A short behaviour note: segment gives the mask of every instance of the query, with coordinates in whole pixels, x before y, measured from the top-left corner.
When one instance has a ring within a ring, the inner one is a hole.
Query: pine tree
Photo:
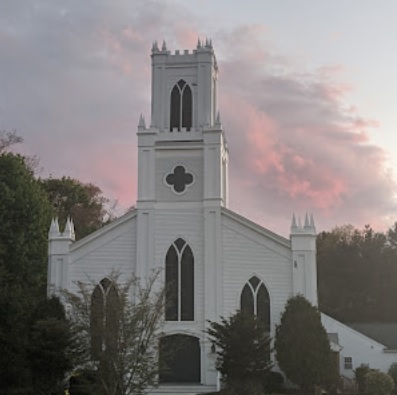
[[[277,360],[281,369],[285,374],[289,380],[301,386],[302,394],[307,395],[313,393],[315,386],[331,386],[336,384],[338,376],[336,363],[331,350],[327,334],[321,322],[321,315],[317,308],[313,306],[302,296],[299,295],[292,298],[288,301],[280,322],[276,329],[275,347]]]
[[[244,314],[238,312],[228,318],[221,317],[221,323],[210,322],[210,326],[206,331],[217,350],[217,356],[216,367],[223,375],[227,384],[234,386],[236,381],[243,382],[245,386],[249,382],[257,382],[264,383],[266,374],[270,371],[272,365],[270,359],[270,340],[264,324],[256,316]]]

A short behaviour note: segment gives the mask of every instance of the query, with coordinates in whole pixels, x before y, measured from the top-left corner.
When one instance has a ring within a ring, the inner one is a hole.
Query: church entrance
[[[160,372],[159,377],[161,383],[200,383],[201,378],[200,371],[201,360],[199,339],[195,337],[181,334],[164,336],[160,341]]]

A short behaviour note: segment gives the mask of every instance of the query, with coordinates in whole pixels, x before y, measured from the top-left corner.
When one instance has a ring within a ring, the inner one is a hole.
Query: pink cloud
[[[47,172],[56,175],[68,175],[98,184],[111,199],[116,198],[127,208],[136,200],[136,127],[141,111],[150,122],[150,50],[152,41],[165,39],[169,50],[195,48],[198,39],[211,35],[220,68],[219,106],[230,149],[230,166],[231,208],[276,231],[287,234],[292,211],[314,211],[322,228],[350,222],[360,226],[364,223],[389,223],[395,210],[396,182],[387,170],[387,152],[370,141],[370,131],[381,128],[378,122],[370,119],[352,104],[346,104],[347,95],[353,88],[349,82],[341,81],[344,65],[326,65],[312,72],[299,70],[292,59],[278,52],[270,42],[267,27],[262,24],[237,26],[233,29],[222,29],[210,16],[203,20],[181,4],[175,7],[163,2],[138,0],[133,8],[128,1],[117,2],[118,7],[110,7],[92,0],[76,5],[60,18],[57,0],[43,2],[35,18],[10,27],[19,33],[10,37],[0,36],[0,51],[13,55],[0,57],[0,79],[7,106],[7,123],[21,132],[30,151],[38,154]],[[6,26],[8,22],[0,16],[1,26]],[[18,8],[17,2],[11,2],[13,8]]]

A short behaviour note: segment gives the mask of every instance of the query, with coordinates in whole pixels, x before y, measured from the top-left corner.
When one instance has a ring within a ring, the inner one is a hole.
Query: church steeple
[[[217,87],[218,69],[211,40],[206,39],[204,43],[200,38],[194,51],[184,50],[182,54],[178,49],[172,55],[164,41],[160,50],[156,41],[153,45],[151,54],[152,62],[152,99],[150,128],[146,128],[144,116],[140,116],[138,127],[138,198],[137,207],[153,207],[158,204],[171,206],[183,202],[194,202],[199,205],[209,207],[227,206],[227,178],[228,156],[227,146],[217,105]]]
[[[199,38],[196,49],[191,52],[187,50],[181,52],[177,49],[173,55],[168,49],[164,41],[160,51],[156,41],[152,48],[152,96],[151,123],[152,127],[162,132],[180,131],[185,130],[194,132],[199,131],[204,127],[213,127],[217,111],[217,80],[218,68],[211,40],[207,39],[204,46]]]

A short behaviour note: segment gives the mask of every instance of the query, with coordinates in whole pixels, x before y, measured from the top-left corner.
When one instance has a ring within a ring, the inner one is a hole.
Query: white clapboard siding
[[[280,315],[284,308],[286,302],[291,295],[292,285],[292,263],[291,253],[287,246],[287,241],[282,244],[278,240],[274,240],[267,236],[264,230],[253,228],[243,222],[223,214],[222,221],[223,277],[224,301],[224,315],[230,315],[240,308],[240,297],[242,289],[251,276],[256,275],[264,282],[269,292],[271,305],[271,324],[274,329],[274,323],[278,323]]]
[[[121,221],[117,221],[100,230],[89,236],[89,241],[83,240],[72,247],[69,262],[69,290],[76,291],[75,282],[77,281],[97,283],[112,272],[116,272],[120,273],[120,282],[129,277],[134,273],[136,256],[136,216],[130,216],[127,220]]]

